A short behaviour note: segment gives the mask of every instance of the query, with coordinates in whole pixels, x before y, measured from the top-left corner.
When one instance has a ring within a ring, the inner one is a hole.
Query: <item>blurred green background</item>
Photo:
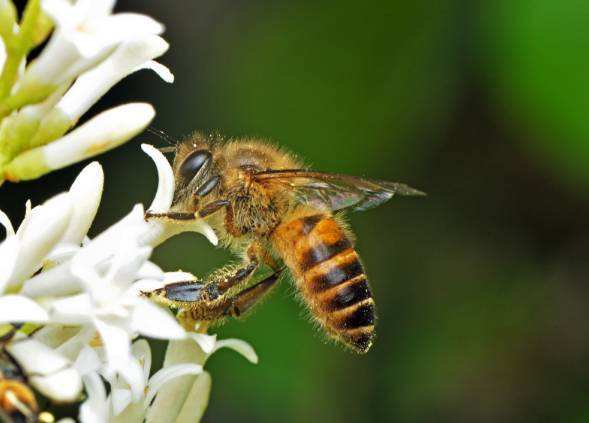
[[[367,356],[355,356],[328,342],[313,329],[285,283],[245,321],[230,322],[218,330],[220,337],[239,337],[252,343],[261,359],[255,367],[231,352],[219,352],[207,365],[215,383],[205,422],[319,421],[324,422],[389,421],[412,422],[589,421],[589,57],[589,4],[586,0],[322,1],[137,0],[119,2],[117,10],[146,12],[166,24],[171,50],[162,60],[175,72],[176,82],[168,87],[146,71],[132,76],[119,85],[94,109],[99,110],[124,101],[147,100],[159,110],[153,125],[178,138],[195,130],[217,129],[228,136],[261,136],[297,153],[317,169],[402,181],[428,192],[427,199],[396,199],[378,209],[350,216],[378,305],[378,340]],[[106,171],[106,189],[93,234],[97,234],[127,212],[135,202],[149,203],[157,182],[152,162],[139,150],[139,142],[162,143],[147,133],[114,152],[99,157]],[[171,240],[156,251],[153,259],[166,270],[184,269],[202,275],[232,259],[228,252],[212,248],[203,238],[190,233]],[[21,219],[27,197],[36,204],[69,186],[82,164],[33,182],[2,186],[0,205],[16,222]]]

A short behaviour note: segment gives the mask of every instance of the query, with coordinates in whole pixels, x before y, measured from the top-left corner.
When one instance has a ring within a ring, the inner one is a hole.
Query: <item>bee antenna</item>
[[[147,128],[148,132],[158,137],[162,140],[166,142],[171,145],[173,145],[177,144],[177,140],[173,139],[172,137],[162,130],[158,129],[154,127],[151,126]]]

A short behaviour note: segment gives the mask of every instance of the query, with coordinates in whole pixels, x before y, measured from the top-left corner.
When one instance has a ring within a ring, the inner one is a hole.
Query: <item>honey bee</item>
[[[366,353],[374,341],[375,305],[364,268],[354,245],[353,237],[340,212],[344,210],[362,211],[380,205],[395,195],[418,196],[425,194],[404,184],[308,170],[292,155],[273,145],[257,139],[224,140],[218,135],[197,134],[176,145],[173,166],[176,184],[173,205],[168,213],[146,212],[146,219],[188,220],[203,217],[214,229],[223,245],[244,256],[240,266],[228,266],[215,272],[204,281],[184,281],[170,284],[146,294],[157,302],[180,309],[194,320],[214,322],[227,316],[238,317],[247,311],[274,287],[285,269],[291,273],[297,289],[313,317],[328,335],[359,353]],[[254,284],[247,283],[262,264],[273,270],[270,276]]]

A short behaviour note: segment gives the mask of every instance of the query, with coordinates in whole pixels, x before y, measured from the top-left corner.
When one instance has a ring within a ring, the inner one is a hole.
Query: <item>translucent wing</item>
[[[404,184],[363,178],[347,175],[310,171],[302,169],[287,169],[285,170],[270,170],[254,173],[253,178],[260,183],[280,183],[294,190],[299,202],[316,207],[325,208],[335,211],[349,208],[355,211],[363,211],[377,206],[387,201],[395,195],[414,196],[421,196],[425,194]]]

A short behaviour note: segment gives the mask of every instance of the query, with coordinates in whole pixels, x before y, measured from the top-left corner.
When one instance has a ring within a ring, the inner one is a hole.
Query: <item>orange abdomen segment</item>
[[[374,335],[375,310],[372,296],[362,264],[352,244],[339,224],[332,216],[325,214],[313,214],[294,219],[278,226],[273,234],[273,241],[296,280],[299,289],[314,316],[328,333],[359,352],[365,352],[370,348]]]

